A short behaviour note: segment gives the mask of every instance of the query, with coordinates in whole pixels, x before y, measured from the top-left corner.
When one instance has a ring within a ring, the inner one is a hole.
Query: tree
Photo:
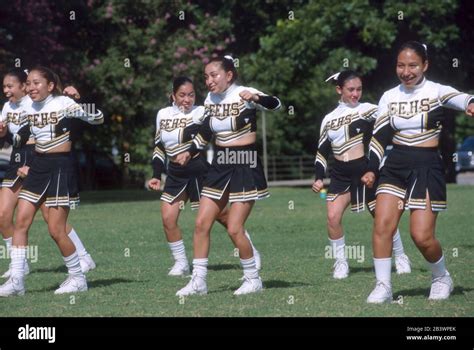
[[[260,50],[241,61],[244,78],[281,97],[287,109],[274,117],[270,126],[269,149],[272,154],[301,154],[314,152],[318,136],[319,126],[324,115],[334,108],[337,100],[333,85],[323,82],[327,77],[336,72],[348,68],[357,70],[364,75],[364,100],[377,103],[383,91],[398,83],[394,73],[395,51],[399,44],[409,39],[427,42],[431,55],[437,59],[430,69],[430,77],[448,77],[449,84],[462,86],[462,72],[453,70],[447,63],[451,63],[454,52],[460,54],[460,30],[456,23],[456,18],[461,10],[457,1],[433,1],[429,3],[418,1],[402,4],[398,1],[389,0],[375,4],[366,0],[357,0],[349,2],[337,2],[326,0],[305,4],[296,10],[293,18],[283,18],[278,20],[271,33],[260,39]],[[295,115],[289,114],[288,107],[294,107]]]

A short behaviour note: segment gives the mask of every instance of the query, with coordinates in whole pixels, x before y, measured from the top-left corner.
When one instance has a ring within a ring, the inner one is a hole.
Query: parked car
[[[468,171],[474,171],[474,136],[470,136],[466,138],[458,149],[457,154],[457,161],[455,167],[457,173]]]

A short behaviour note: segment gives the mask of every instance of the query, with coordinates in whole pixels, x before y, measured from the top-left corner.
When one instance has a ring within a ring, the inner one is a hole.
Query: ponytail
[[[36,66],[29,72],[36,71],[38,72],[47,80],[48,84],[52,82],[54,85],[54,87],[51,93],[53,96],[57,96],[62,95],[63,89],[61,81],[58,75],[54,72],[48,68],[43,66]]]

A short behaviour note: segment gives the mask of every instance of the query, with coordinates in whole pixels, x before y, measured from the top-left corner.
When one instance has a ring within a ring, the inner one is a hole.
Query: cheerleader
[[[366,189],[361,182],[360,178],[365,172],[368,161],[365,155],[364,146],[365,135],[371,133],[371,121],[375,120],[378,106],[368,103],[359,103],[362,93],[362,81],[360,75],[353,71],[347,70],[334,75],[327,80],[336,80],[336,91],[341,97],[337,108],[324,117],[321,125],[319,142],[315,162],[315,181],[312,187],[313,191],[319,193],[323,187],[323,180],[327,166],[327,160],[332,150],[335,158],[335,164],[331,172],[331,180],[327,196],[327,221],[329,241],[335,260],[333,268],[333,279],[343,279],[349,276],[349,267],[345,253],[345,238],[342,223],[342,217],[350,203],[352,212],[359,212],[364,210],[364,203],[366,203],[372,216],[375,205],[375,191],[371,189]],[[410,262],[404,251],[398,227],[393,242],[396,271],[400,274],[411,272]]]
[[[149,188],[156,191],[160,190],[161,180],[161,175],[164,170],[166,156],[169,160],[166,180],[161,199],[161,210],[163,226],[168,243],[175,262],[167,275],[174,276],[183,276],[189,274],[189,267],[181,230],[178,224],[181,203],[185,203],[189,199],[192,209],[198,209],[203,179],[208,170],[209,165],[199,151],[184,167],[177,163],[177,156],[191,147],[192,141],[204,119],[204,106],[194,106],[195,100],[195,93],[192,80],[186,77],[178,77],[173,82],[173,92],[171,96],[172,106],[161,109],[157,114],[156,123],[155,147],[153,155],[153,177],[148,184]],[[228,210],[224,208],[217,220],[225,227]],[[252,246],[256,259],[260,265],[259,252]]]
[[[34,138],[29,138],[23,147],[13,147],[10,162],[0,189],[0,229],[9,255],[11,249],[13,232],[13,215],[18,199],[18,195],[22,187],[22,180],[26,176],[34,156]],[[26,71],[19,69],[13,69],[4,76],[3,83],[4,94],[9,100],[4,106],[2,110],[2,123],[7,125],[5,132],[6,136],[0,140],[2,147],[5,141],[11,145],[16,134],[21,127],[21,121],[24,114],[24,107],[31,103],[31,99],[25,93],[27,76]],[[67,225],[67,232],[77,249],[80,260],[81,268],[84,273],[95,268],[95,264],[92,258],[85,248],[83,244],[75,231],[70,225]],[[69,86],[64,89],[63,94],[68,95],[77,99],[80,97],[76,89]],[[46,222],[48,213],[46,207],[42,204],[41,211]],[[9,269],[1,276],[4,278],[10,278],[11,269]],[[29,274],[29,267],[26,263],[25,270],[25,274]]]
[[[428,263],[432,277],[429,300],[442,300],[448,298],[453,289],[453,282],[446,268],[445,260],[440,243],[435,236],[435,227],[438,212],[447,209],[446,196],[445,171],[442,159],[438,151],[439,137],[445,116],[442,109],[447,108],[463,111],[470,116],[474,116],[474,97],[447,86],[427,80],[424,75],[428,68],[428,58],[426,47],[418,42],[411,41],[402,45],[397,54],[396,72],[401,84],[385,92],[379,103],[379,110],[370,145],[369,170],[361,179],[369,187],[373,186],[379,173],[373,235],[373,246],[376,281],[375,287],[368,297],[367,303],[383,303],[392,301],[391,269],[392,236],[400,220],[404,207],[410,209],[410,228],[412,239]],[[393,148],[379,171],[379,166],[383,158],[386,144],[393,142]]]
[[[68,269],[68,277],[54,293],[59,294],[87,291],[87,284],[86,279],[81,269],[79,258],[74,244],[66,233],[66,225],[70,207],[74,207],[79,202],[78,187],[76,176],[70,154],[71,148],[70,134],[71,118],[78,118],[93,124],[103,124],[103,114],[99,111],[94,114],[87,113],[76,103],[68,97],[61,95],[60,81],[57,75],[47,68],[38,66],[29,73],[26,83],[26,89],[32,101],[24,107],[25,117],[28,121],[28,125],[21,128],[15,136],[14,145],[20,144],[29,138],[30,134],[36,139],[35,150],[36,154],[30,166],[28,174],[18,195],[18,206],[11,251],[11,276],[0,288],[0,296],[24,295],[25,291],[24,281],[28,238],[28,231],[38,208],[45,202],[48,211],[47,218],[49,231],[59,248]]]
[[[260,159],[257,155],[256,144],[256,108],[275,110],[281,106],[277,97],[268,96],[253,88],[236,85],[237,73],[231,56],[212,58],[205,68],[205,78],[209,93],[205,101],[206,117],[193,141],[190,150],[181,154],[177,160],[180,164],[184,164],[196,154],[215,136],[215,148],[213,161],[204,181],[194,235],[194,250],[193,271],[191,281],[175,294],[179,296],[208,293],[206,281],[211,228],[215,220],[229,202],[230,208],[227,217],[227,232],[238,250],[244,274],[243,283],[233,294],[238,295],[259,292],[263,288],[250,242],[245,233],[244,225],[256,200],[268,197],[267,185]]]

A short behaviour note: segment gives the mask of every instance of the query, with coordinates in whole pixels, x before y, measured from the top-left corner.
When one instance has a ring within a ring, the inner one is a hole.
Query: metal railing
[[[268,156],[268,181],[298,180],[312,178],[314,173],[314,157],[307,155],[309,156]]]
[[[268,165],[267,170],[267,179],[269,186],[303,186],[312,184],[314,180],[314,157],[309,155],[302,156],[267,156]]]

